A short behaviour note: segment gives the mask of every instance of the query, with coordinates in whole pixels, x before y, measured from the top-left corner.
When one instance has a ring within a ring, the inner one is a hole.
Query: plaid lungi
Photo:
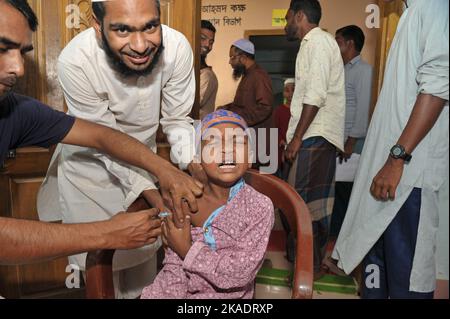
[[[321,137],[314,137],[304,141],[296,159],[293,164],[290,172],[288,181],[296,190],[308,206],[313,223],[314,247],[314,271],[318,272],[325,256],[329,233],[331,216],[333,210],[335,190],[336,152],[336,147],[325,139]]]
[[[293,186],[308,206],[313,221],[317,221],[331,215],[333,209],[335,190],[336,152],[336,147],[321,137],[314,137],[304,141],[296,159],[292,166],[289,176],[289,184]]]

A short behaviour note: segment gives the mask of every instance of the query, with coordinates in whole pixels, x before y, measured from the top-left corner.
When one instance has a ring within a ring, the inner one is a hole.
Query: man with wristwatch
[[[402,145],[396,144],[397,145],[393,146],[390,152],[390,156],[395,159],[400,159],[404,160],[405,163],[409,163],[411,161],[412,157],[410,154],[406,153],[405,149]]]
[[[449,127],[449,46],[448,42],[449,2],[445,0],[408,0],[389,54],[384,83],[367,137],[346,216],[332,256],[346,273],[351,273],[362,261],[363,271],[362,298],[433,298],[436,282],[435,254],[439,212],[439,198],[448,175]]]

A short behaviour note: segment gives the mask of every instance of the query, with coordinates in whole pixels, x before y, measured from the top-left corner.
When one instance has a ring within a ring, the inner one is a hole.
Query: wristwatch
[[[405,163],[409,163],[411,161],[412,157],[410,154],[406,153],[405,148],[401,145],[400,145],[396,144],[398,145],[393,146],[390,152],[390,156],[395,159],[401,159],[405,161]]]

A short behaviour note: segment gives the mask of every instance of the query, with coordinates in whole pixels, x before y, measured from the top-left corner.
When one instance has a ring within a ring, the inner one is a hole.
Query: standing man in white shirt
[[[436,282],[436,264],[435,260],[436,238],[439,225],[439,201],[444,189],[445,180],[448,176],[449,152],[449,0],[408,0],[389,53],[383,85],[369,129],[346,216],[333,253],[333,258],[338,260],[338,266],[348,274],[363,261],[363,278],[362,297],[383,299],[390,298],[433,298]]]
[[[291,106],[291,118],[287,135],[288,146],[285,153],[285,159],[293,163],[288,181],[293,185],[307,204],[313,221],[314,245],[314,264],[315,280],[323,275],[322,264],[325,255],[330,225],[330,221],[334,200],[334,192],[336,161],[336,152],[344,149],[345,95],[345,82],[344,67],[339,48],[333,36],[319,28],[322,12],[319,0],[292,0],[286,17],[287,25],[285,29],[289,41],[302,41],[296,64],[296,84]]]
[[[195,99],[195,81],[192,50],[188,40],[180,33],[160,23],[160,2],[153,0],[122,0],[118,1],[93,1],[94,26],[75,37],[62,52],[58,61],[58,75],[65,97],[70,115],[111,127],[126,133],[147,145],[156,153],[156,135],[160,122],[172,148],[172,158],[183,170],[187,168],[194,154],[193,121],[189,116]],[[151,176],[146,172],[117,161],[94,149],[61,145],[56,151],[45,182],[42,187],[38,201],[40,217],[46,220],[60,218],[49,213],[62,211],[62,219],[66,223],[88,222],[108,219],[118,211],[126,210],[138,197],[143,196],[151,206],[165,209],[156,186],[159,176]],[[117,251],[113,263],[116,298],[137,298],[144,287],[151,283],[156,273],[156,252],[161,244],[157,243],[142,250]],[[84,270],[86,254],[70,256],[69,261]],[[61,207],[51,207],[45,199],[53,196]],[[169,208],[180,207],[182,203],[165,202]],[[162,166],[155,175],[167,173]]]
[[[200,118],[203,119],[207,115],[215,111],[215,106],[218,89],[218,79],[211,66],[207,66],[206,59],[208,55],[212,50],[215,41],[216,29],[209,20],[201,20],[201,59],[200,82]]]

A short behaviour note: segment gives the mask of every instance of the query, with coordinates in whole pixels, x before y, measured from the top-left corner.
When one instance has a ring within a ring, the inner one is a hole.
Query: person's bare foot
[[[336,261],[330,257],[328,257],[323,260],[323,265],[332,273],[339,276],[347,276],[344,271],[340,269],[337,265],[337,261]]]
[[[326,273],[326,271],[322,268],[321,267],[320,271],[316,272],[314,272],[313,280],[316,281],[321,279]]]

